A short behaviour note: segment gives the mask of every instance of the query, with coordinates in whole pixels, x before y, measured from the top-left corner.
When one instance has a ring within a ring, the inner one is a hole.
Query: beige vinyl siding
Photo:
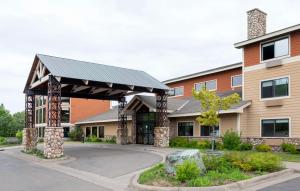
[[[180,122],[186,121],[189,122],[194,122],[194,136],[192,137],[200,137],[200,130],[201,126],[196,120],[197,117],[195,116],[191,117],[186,117],[170,118],[170,137],[176,137],[178,134],[178,130],[177,123]],[[221,120],[220,127],[221,135],[223,135],[226,131],[231,129],[236,130],[237,128],[237,114],[233,113],[234,114],[224,114],[220,115]]]
[[[235,113],[233,114],[222,114],[221,116],[221,120],[220,127],[221,135],[225,135],[223,134],[227,131],[229,131],[231,130],[237,132],[237,114]]]
[[[241,116],[241,124],[242,136],[249,137],[249,136],[256,137],[260,137],[260,122],[261,118],[281,118],[290,117],[291,137],[300,137],[300,111],[299,107],[300,103],[300,62],[293,62],[277,67],[271,68],[267,68],[244,72],[244,100],[252,100],[252,104],[247,108]],[[290,87],[289,98],[282,99],[282,106],[266,107],[266,101],[260,100],[260,84],[261,80],[284,77],[289,75]]]
[[[104,126],[104,136],[117,136],[117,134],[118,122],[103,122],[101,123],[88,124],[82,125],[80,127],[84,129],[84,128],[88,127],[103,126]],[[131,120],[130,122],[129,120],[127,123],[128,132],[128,136],[131,136],[132,124]]]

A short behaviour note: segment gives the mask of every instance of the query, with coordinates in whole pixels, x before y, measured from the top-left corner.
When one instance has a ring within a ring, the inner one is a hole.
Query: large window
[[[178,136],[193,136],[193,129],[194,123],[192,122],[178,122]]]
[[[184,87],[182,86],[178,87],[175,87],[170,90],[169,95],[172,96],[183,96],[184,94]]]
[[[201,126],[201,130],[200,135],[203,136],[212,136],[213,134],[212,135],[213,131],[213,127],[209,126]],[[216,126],[214,130],[215,130],[215,135],[218,136],[219,136],[219,126]]]
[[[262,137],[289,137],[289,119],[265,119],[261,121],[261,133]]]
[[[242,86],[242,75],[235,75],[237,76],[232,76],[231,79],[231,86],[233,87],[237,87]]]
[[[211,80],[209,81],[197,83],[195,83],[195,87],[194,87],[196,91],[200,91],[203,87],[210,91],[213,91],[217,89],[217,80]]]
[[[287,77],[283,78],[281,78],[272,80],[262,81],[261,84],[261,98],[268,98],[279,97],[288,96],[289,94],[289,78]]]
[[[263,61],[266,60],[280,57],[289,55],[289,39],[287,38],[283,38],[285,39],[282,39],[270,42],[264,44],[263,43],[261,48],[262,54],[262,59]]]

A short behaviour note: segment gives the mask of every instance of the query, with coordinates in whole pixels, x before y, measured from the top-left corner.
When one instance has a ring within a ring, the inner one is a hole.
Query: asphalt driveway
[[[92,191],[108,191],[109,189],[75,178],[76,177],[66,175],[50,169],[44,168],[27,161],[18,159],[4,154],[0,152],[0,190],[7,191],[54,191],[58,190],[69,191],[81,191],[85,190]]]
[[[68,163],[60,164],[66,166],[80,170],[94,173],[104,177],[113,178],[121,176],[135,171],[149,167],[161,161],[162,157],[156,154],[148,152],[143,152],[142,147],[144,146],[135,146],[131,145],[128,146],[104,144],[94,145],[87,146],[86,144],[82,145],[70,146],[66,145],[65,150],[65,154],[76,159]]]

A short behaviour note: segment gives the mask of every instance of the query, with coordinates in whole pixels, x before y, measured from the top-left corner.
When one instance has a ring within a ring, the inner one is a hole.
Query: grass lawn
[[[277,153],[275,152],[274,154],[279,156],[283,161],[294,162],[300,162],[300,154],[293,154],[282,152]]]

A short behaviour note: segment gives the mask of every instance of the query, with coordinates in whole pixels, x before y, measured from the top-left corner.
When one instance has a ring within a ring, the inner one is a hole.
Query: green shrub
[[[227,161],[231,163],[233,167],[238,168],[244,171],[265,171],[270,172],[275,171],[282,168],[282,163],[281,158],[271,153],[250,153],[230,152],[232,153],[227,153],[223,156],[225,157]]]
[[[91,135],[93,136],[88,137],[86,141],[89,142],[100,142],[100,139],[95,135]]]
[[[0,145],[8,144],[7,143],[7,139],[4,137],[0,137]]]
[[[115,144],[116,142],[116,136],[111,136],[113,137],[108,137],[103,140],[107,143]]]
[[[283,151],[284,152],[288,152],[292,154],[296,154],[300,152],[297,151],[296,145],[287,143],[283,143],[282,142],[281,147]]]
[[[275,155],[271,153],[254,153],[250,155],[249,154],[249,158],[248,162],[251,167],[252,171],[260,171],[265,172],[263,171],[272,172],[278,170],[282,168],[282,163],[280,157]]]
[[[230,162],[226,160],[227,159],[223,156],[216,156],[210,155],[206,155],[204,156],[203,157],[203,161],[207,171],[211,171],[212,170],[214,171],[225,172],[229,169],[233,167],[232,166]]]
[[[259,152],[269,152],[273,149],[268,145],[264,144],[259,144],[261,145],[258,145],[254,148]]]
[[[16,133],[16,138],[17,138],[19,143],[22,143],[23,136],[23,132],[20,130],[19,129]]]
[[[241,143],[238,148],[238,150],[243,151],[245,151],[252,150],[253,146],[251,143]]]
[[[184,137],[174,137],[176,138],[172,138],[170,141],[170,147],[188,147],[189,142],[188,138]]]
[[[211,146],[211,144],[209,140],[202,140],[198,141],[198,148],[201,149],[209,149]]]
[[[82,129],[78,127],[77,126],[74,130],[70,131],[68,135],[69,135],[69,138],[73,141],[81,141],[83,133]]]
[[[224,148],[230,150],[234,150],[238,149],[238,148],[241,143],[240,137],[239,136],[236,132],[232,131],[226,131],[224,135],[223,140]]]
[[[185,182],[189,180],[197,178],[200,174],[201,171],[197,165],[197,163],[193,160],[185,160],[183,163],[176,166],[176,177],[179,181],[184,182]]]
[[[164,175],[165,173],[164,164],[159,164],[157,165],[152,168],[147,170],[141,174],[138,180],[139,183],[142,184],[146,184],[151,181],[158,178],[160,176]]]

